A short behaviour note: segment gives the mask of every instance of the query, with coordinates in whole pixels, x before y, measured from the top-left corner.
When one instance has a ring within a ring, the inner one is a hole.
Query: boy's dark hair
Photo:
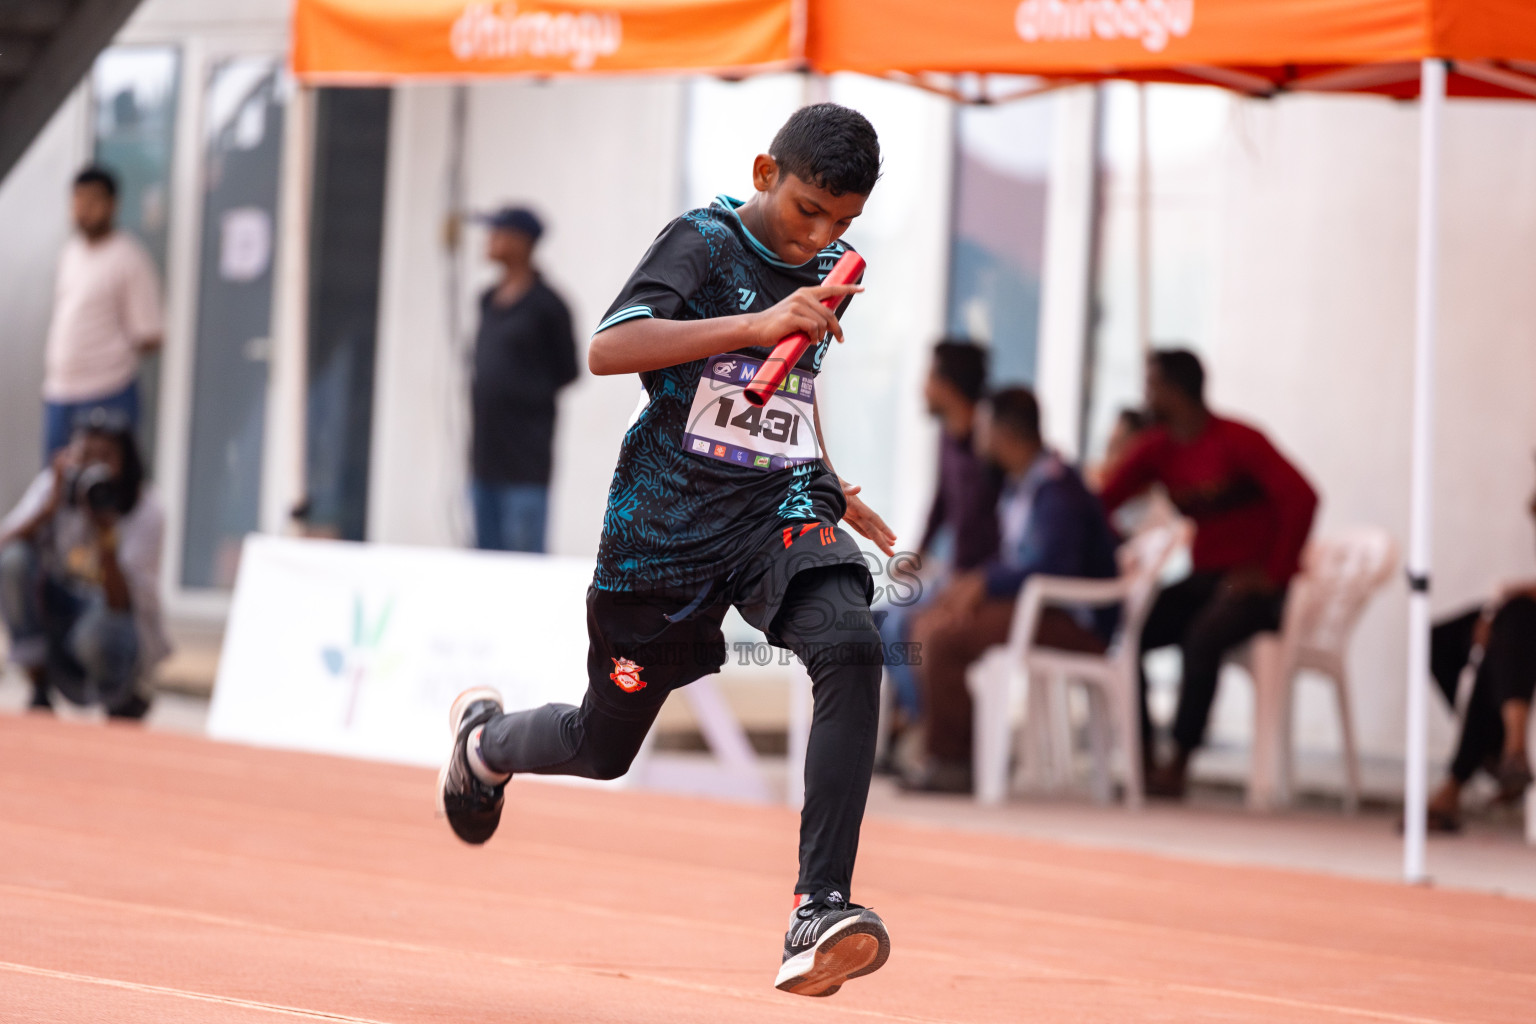
[[[1165,381],[1187,397],[1199,404],[1204,404],[1205,371],[1199,358],[1191,351],[1180,348],[1155,350],[1149,357]]]
[[[933,372],[939,377],[954,385],[967,400],[973,403],[978,402],[985,394],[989,357],[986,349],[970,340],[961,338],[945,338],[936,344],[933,351]]]
[[[847,194],[869,195],[880,176],[880,150],[876,132],[868,120],[858,112],[834,103],[820,103],[801,108],[791,115],[773,139],[769,152],[781,170],[836,196]]]
[[[77,188],[88,185],[94,185],[103,189],[111,199],[116,199],[118,194],[118,183],[115,175],[108,169],[100,165],[93,164],[86,167],[75,176],[73,186]]]
[[[987,400],[993,425],[1004,428],[1019,438],[1039,444],[1041,440],[1040,425],[1040,412],[1037,399],[1030,389],[1022,387],[1013,387],[1000,390],[990,395]]]

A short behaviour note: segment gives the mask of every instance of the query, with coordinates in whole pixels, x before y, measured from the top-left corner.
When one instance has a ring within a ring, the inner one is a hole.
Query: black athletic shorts
[[[802,572],[847,564],[860,570],[844,574],[857,599],[867,607],[873,597],[873,583],[864,553],[843,526],[811,521],[792,523],[777,532],[733,573],[701,583],[649,591],[614,591],[589,588],[587,597],[589,693],[613,710],[634,712],[657,708],[673,690],[720,670],[728,655],[720,624],[731,605],[774,646],[787,647],[772,628],[792,579]]]

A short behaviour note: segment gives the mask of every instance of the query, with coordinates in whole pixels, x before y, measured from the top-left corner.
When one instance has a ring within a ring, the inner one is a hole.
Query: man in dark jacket
[[[1005,473],[1006,483],[998,505],[1000,542],[997,554],[975,570],[958,575],[920,616],[912,628],[921,658],[919,670],[926,707],[926,764],[902,779],[905,788],[953,792],[971,789],[972,703],[966,683],[967,670],[989,647],[1006,642],[1013,621],[1015,602],[1026,580],[1035,573],[1103,579],[1116,575],[1115,538],[1100,506],[1075,470],[1042,445],[1039,406],[1030,390],[1015,388],[998,392],[988,400],[978,421],[978,439],[981,449]],[[1094,611],[1047,608],[1042,616],[1034,642],[1043,646],[1097,653],[1104,652],[1116,626],[1119,610],[1111,608]]]
[[[523,208],[506,208],[484,219],[490,230],[486,256],[502,268],[501,280],[481,296],[472,385],[472,490],[477,546],[483,550],[544,552],[557,393],[578,375],[569,308],[545,283],[532,264],[532,254],[543,228],[535,214]]]

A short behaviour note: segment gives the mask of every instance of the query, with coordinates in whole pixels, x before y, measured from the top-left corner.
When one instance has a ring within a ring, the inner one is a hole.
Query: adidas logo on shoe
[[[848,903],[840,891],[831,891],[820,897],[802,903],[792,912],[785,940],[783,960],[775,983],[777,988],[792,994],[811,996],[831,996],[848,980],[872,973],[884,964],[889,955],[889,935],[881,918],[868,908]]]

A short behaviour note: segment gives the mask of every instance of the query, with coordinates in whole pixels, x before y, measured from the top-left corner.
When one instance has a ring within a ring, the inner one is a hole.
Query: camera
[[[116,475],[109,466],[99,463],[93,463],[73,472],[68,479],[66,491],[68,501],[71,505],[84,507],[94,511],[104,511],[116,508],[119,504],[120,488]]]

